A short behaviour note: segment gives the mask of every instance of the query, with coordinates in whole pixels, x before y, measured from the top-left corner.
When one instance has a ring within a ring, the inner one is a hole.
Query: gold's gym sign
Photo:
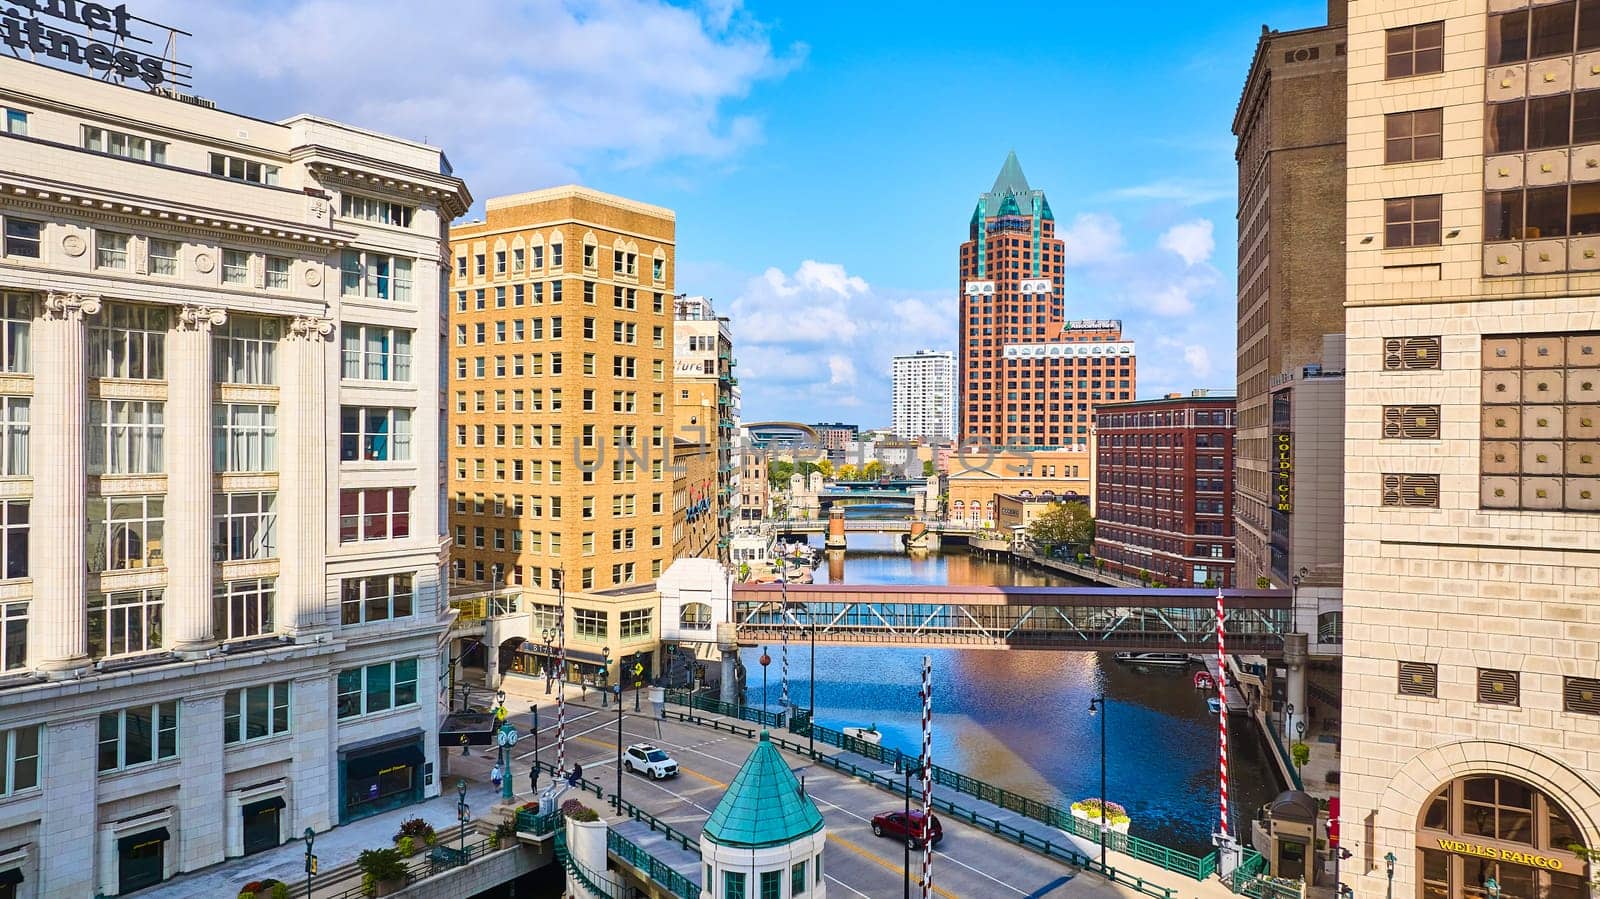
[[[1447,852],[1501,861],[1553,871],[1563,871],[1564,862],[1559,858],[1511,849],[1476,844],[1458,840],[1439,838],[1437,842],[1440,849]]]
[[[70,64],[87,66],[91,74],[120,80],[137,79],[154,88],[166,85],[186,86],[188,66],[159,55],[163,49],[169,49],[179,30],[143,19],[129,12],[125,4],[112,5],[86,0],[0,0],[0,41],[18,57],[37,60],[41,57]],[[157,47],[153,41],[136,33],[133,22],[166,32],[166,48]]]
[[[1292,479],[1293,464],[1292,435],[1286,432],[1279,432],[1274,435],[1275,455],[1275,494],[1274,498],[1276,511],[1288,513],[1293,510]]]

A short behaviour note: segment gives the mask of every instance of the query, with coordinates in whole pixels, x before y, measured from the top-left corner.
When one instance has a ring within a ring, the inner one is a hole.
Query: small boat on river
[[[882,736],[873,724],[865,728],[850,726],[842,728],[843,735],[874,745],[881,745]]]
[[[1172,667],[1182,667],[1188,665],[1191,660],[1189,655],[1181,653],[1137,652],[1116,652],[1115,657],[1116,661],[1136,665]]]

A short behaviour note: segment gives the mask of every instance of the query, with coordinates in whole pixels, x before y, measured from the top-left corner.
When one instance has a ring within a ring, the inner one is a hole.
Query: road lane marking
[[[874,853],[831,831],[827,835],[827,839],[834,841],[843,847],[895,873],[905,874],[905,867],[891,863]],[[935,883],[933,887],[933,891],[946,899],[958,899],[953,894]]]

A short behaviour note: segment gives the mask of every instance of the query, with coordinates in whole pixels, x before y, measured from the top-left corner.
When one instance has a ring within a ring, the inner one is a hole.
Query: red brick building
[[[1100,406],[1096,413],[1096,523],[1095,556],[1105,561],[1106,570],[1140,578],[1147,571],[1153,580],[1175,587],[1234,586],[1233,472],[1234,466],[1235,397],[1197,392],[1192,395],[1171,394],[1164,398]]]
[[[1136,394],[1134,344],[1122,339],[1120,320],[1070,321],[1064,320],[1064,243],[1056,237],[1054,217],[1043,191],[1030,188],[1014,153],[1009,154],[991,190],[981,195],[969,225],[969,240],[962,245],[960,265],[959,417],[961,442],[995,446],[1087,448],[1095,407],[1106,401],[1131,400]]]

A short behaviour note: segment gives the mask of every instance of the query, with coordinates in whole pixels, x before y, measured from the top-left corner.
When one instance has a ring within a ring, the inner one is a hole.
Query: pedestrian
[[[499,787],[502,782],[502,777],[500,767],[497,762],[492,768],[490,774],[490,778],[492,783],[495,787]]]
[[[582,778],[582,766],[575,764],[572,770],[569,774],[568,779],[569,786],[576,787],[578,783]]]
[[[530,767],[530,776],[531,790],[536,794],[538,790],[539,768],[536,763]]]

